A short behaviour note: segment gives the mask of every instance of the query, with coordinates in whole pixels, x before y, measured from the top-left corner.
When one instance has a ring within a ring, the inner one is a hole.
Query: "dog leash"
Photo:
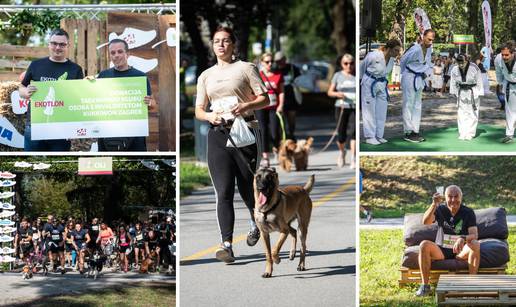
[[[228,136],[228,139],[232,145],[233,145],[236,150],[237,154],[247,167],[247,168],[254,176],[255,172],[254,172],[251,167],[244,156],[243,152],[241,151],[239,147],[237,147],[227,128],[225,127],[223,123],[219,125],[215,128],[221,131],[226,135]]]
[[[282,133],[282,141],[285,141],[286,139],[286,134],[284,125],[284,121],[282,116],[281,113],[277,112],[275,113],[279,120],[280,125]]]
[[[341,108],[339,116],[337,123],[337,125],[330,139],[324,147],[319,151],[314,153],[313,155],[316,155],[321,153],[325,151],[333,142],[338,132],[339,127],[343,117],[344,109],[345,108]]]

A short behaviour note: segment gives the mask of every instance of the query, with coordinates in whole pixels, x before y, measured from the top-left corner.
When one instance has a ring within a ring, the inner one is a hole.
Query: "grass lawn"
[[[124,287],[111,288],[86,294],[76,294],[72,296],[54,296],[15,306],[55,307],[53,306],[129,306],[142,307],[147,306],[151,307],[156,306],[176,306],[176,291],[175,284],[168,284],[162,283],[158,284],[150,283],[141,283]]]
[[[391,230],[365,230],[360,230],[360,306],[436,306],[435,301],[435,295],[423,298],[419,298],[414,295],[418,287],[416,284],[402,288],[398,287],[398,281],[400,274],[399,270],[404,248],[401,229]],[[505,274],[516,274],[516,227],[510,227],[508,241],[510,248],[510,257],[512,261],[508,263],[508,268]]]
[[[516,171],[516,156],[360,156],[360,167],[363,174],[363,192],[360,197],[360,204],[371,207],[373,211],[373,217],[402,217],[407,213],[424,212],[428,207],[431,201],[431,196],[435,191],[436,186],[446,186],[452,184],[457,184],[462,188],[464,195],[463,201],[471,208],[476,209],[497,206],[505,207],[509,214],[516,214],[516,191],[514,187],[516,183],[516,179],[513,175]]]
[[[195,189],[212,184],[210,179],[207,167],[199,166],[192,162],[180,162],[180,193],[181,197],[188,195]]]

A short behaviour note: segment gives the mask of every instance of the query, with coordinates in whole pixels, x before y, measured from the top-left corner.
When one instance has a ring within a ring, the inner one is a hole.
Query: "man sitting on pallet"
[[[474,211],[462,204],[462,192],[459,186],[451,185],[446,188],[445,195],[446,203],[441,204],[443,196],[436,192],[433,196],[433,201],[431,205],[424,214],[422,223],[428,225],[436,221],[438,225],[438,230],[435,243],[426,239],[420,243],[419,264],[422,279],[422,283],[416,294],[418,296],[425,296],[431,293],[429,281],[431,266],[432,261],[448,259],[455,259],[467,261],[470,274],[476,274],[478,270],[480,261],[480,244],[478,241],[478,230],[476,224],[476,217]]]

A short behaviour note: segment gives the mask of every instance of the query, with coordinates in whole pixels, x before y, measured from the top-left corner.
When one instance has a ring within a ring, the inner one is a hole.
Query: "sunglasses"
[[[51,45],[55,47],[57,47],[58,46],[63,48],[67,46],[69,44],[65,43],[60,43],[51,41],[50,44]]]

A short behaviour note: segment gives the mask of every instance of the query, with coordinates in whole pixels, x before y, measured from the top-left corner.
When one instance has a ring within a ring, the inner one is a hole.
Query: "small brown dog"
[[[283,188],[279,188],[279,184],[278,175],[274,168],[261,168],[257,172],[254,178],[255,205],[254,214],[257,225],[260,231],[265,245],[266,259],[266,266],[265,273],[261,276],[265,278],[272,276],[273,260],[276,264],[280,264],[279,252],[289,233],[293,239],[289,257],[290,261],[295,258],[297,238],[297,231],[289,224],[295,219],[297,219],[300,236],[301,246],[300,259],[297,270],[300,271],[305,271],[306,242],[308,226],[310,221],[312,206],[312,202],[309,195],[314,183],[314,175],[311,175],[304,187],[300,186],[288,186]],[[280,237],[271,252],[270,233],[275,231],[280,231]]]
[[[148,256],[142,261],[139,272],[144,274],[149,272],[151,271],[155,271],[155,259],[157,255],[155,251],[151,251],[151,255]]]
[[[292,167],[293,161],[296,167],[296,171],[302,171],[307,169],[308,163],[308,158],[314,138],[310,137],[305,140],[298,140],[297,143],[290,139],[281,142],[278,153],[278,159],[279,165],[284,171],[290,172]]]

